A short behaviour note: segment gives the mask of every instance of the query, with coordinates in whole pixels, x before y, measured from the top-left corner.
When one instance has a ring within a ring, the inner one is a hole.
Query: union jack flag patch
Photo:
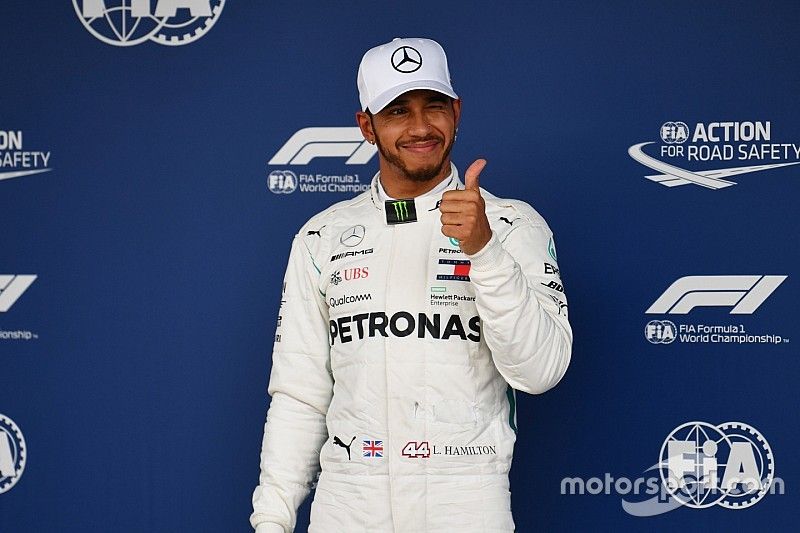
[[[379,458],[383,458],[383,441],[379,440],[363,440],[363,457]]]

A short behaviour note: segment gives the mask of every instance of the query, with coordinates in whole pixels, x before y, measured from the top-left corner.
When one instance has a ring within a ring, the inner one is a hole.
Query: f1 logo
[[[741,275],[737,276],[688,276],[677,279],[647,310],[646,314],[687,314],[696,307],[725,306],[733,306],[729,314],[752,314],[777,288],[788,277],[784,275]]]
[[[37,275],[0,275],[0,312],[7,312],[11,307],[36,279]]]
[[[303,165],[318,157],[348,157],[346,165],[366,164],[377,152],[377,148],[366,141],[358,127],[312,127],[299,130],[283,145],[269,161],[268,165]]]

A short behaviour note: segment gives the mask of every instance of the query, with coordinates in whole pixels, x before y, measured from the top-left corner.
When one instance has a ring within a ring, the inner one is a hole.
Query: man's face
[[[359,123],[368,139],[371,134],[374,139],[382,157],[393,169],[412,181],[423,182],[431,180],[441,175],[448,163],[460,114],[460,101],[431,90],[414,90],[403,94],[391,102],[382,110],[370,118],[364,113],[358,113]]]

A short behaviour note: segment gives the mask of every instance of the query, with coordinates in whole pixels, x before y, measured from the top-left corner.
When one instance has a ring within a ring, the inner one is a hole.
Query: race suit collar
[[[463,189],[464,187],[460,180],[458,170],[451,161],[451,172],[446,178],[433,189],[422,195],[415,197],[416,210],[420,218],[435,211],[436,216],[439,216],[437,207],[441,197],[442,193],[448,190]],[[373,204],[377,209],[383,212],[386,200],[392,200],[385,191],[380,181],[380,172],[377,172],[374,176],[371,183],[370,191]]]

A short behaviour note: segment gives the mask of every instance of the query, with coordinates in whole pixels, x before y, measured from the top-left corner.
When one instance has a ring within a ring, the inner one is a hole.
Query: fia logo
[[[689,137],[689,129],[687,124],[683,122],[665,122],[660,129],[660,134],[663,141],[667,144],[684,143]]]
[[[643,177],[669,188],[692,184],[713,190],[717,190],[733,186],[738,183],[726,178],[800,164],[800,146],[796,143],[771,143],[771,125],[769,121],[757,121],[696,123],[693,134],[686,122],[670,121],[660,125],[659,134],[664,144],[660,146],[661,160],[646,153],[643,148],[656,143],[652,141],[638,143],[629,147],[628,154],[632,159],[657,173]],[[687,162],[733,161],[750,162],[744,166],[696,170],[685,168],[663,160],[664,156],[670,159],[678,158]],[[780,162],[764,164],[766,160]]]
[[[678,427],[669,434],[662,445],[659,464],[662,483],[672,497],[684,506],[700,509],[717,505],[730,509],[741,509],[754,505],[765,496],[774,479],[774,460],[771,448],[761,433],[751,426],[738,422],[728,422],[715,426],[705,422],[689,422]]]
[[[298,181],[296,176],[292,171],[286,170],[276,170],[269,173],[267,181],[269,190],[275,194],[290,194],[296,190]]]
[[[654,320],[649,322],[645,327],[645,336],[648,341],[653,344],[671,344],[677,337],[677,328],[675,324],[668,320]]]
[[[18,482],[24,470],[26,461],[27,450],[24,438],[18,426],[9,418],[0,413],[0,494],[8,491]]]
[[[153,11],[153,0],[73,0],[74,9],[79,19],[87,30],[98,39],[109,45],[124,47],[137,45],[149,40],[166,46],[177,46],[191,43],[205,35],[216,23],[225,5],[226,0],[157,0]]]

